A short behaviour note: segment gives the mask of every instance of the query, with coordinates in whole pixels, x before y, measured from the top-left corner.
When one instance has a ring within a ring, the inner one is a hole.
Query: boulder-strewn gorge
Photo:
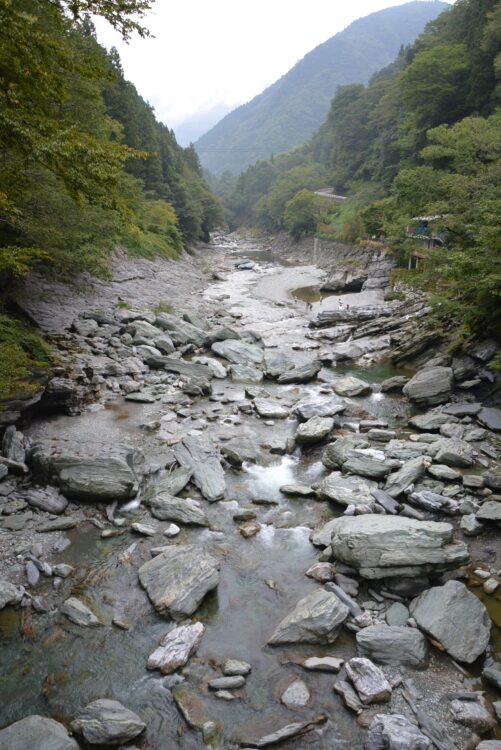
[[[427,329],[428,304],[422,295],[405,291],[403,300],[384,301],[386,259],[372,255],[361,292],[346,291],[308,305],[283,291],[297,274],[318,291],[324,282],[319,269],[279,266],[276,259],[244,261],[257,246],[244,239],[220,238],[217,247],[205,249],[215,277],[209,281],[192,261],[169,313],[135,296],[133,307],[117,307],[100,281],[102,311],[87,297],[77,304],[60,297],[54,321],[65,321],[60,354],[69,390],[87,379],[88,395],[69,411],[15,419],[3,430],[0,461],[0,625],[6,641],[0,657],[5,683],[0,749],[40,747],[44,750],[128,746],[151,748],[332,747],[340,740],[363,748],[496,749],[501,679],[497,610],[501,579],[499,528],[501,521],[501,412],[495,403],[495,343],[484,339],[462,353],[450,353],[444,340]],[[198,299],[187,292],[194,281],[205,289]],[[31,306],[46,321],[47,305]]]

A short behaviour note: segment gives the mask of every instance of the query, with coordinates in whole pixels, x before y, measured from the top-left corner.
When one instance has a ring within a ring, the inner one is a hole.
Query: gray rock
[[[26,451],[28,444],[27,438],[20,431],[16,430],[15,426],[11,425],[5,429],[2,441],[1,451],[4,457],[16,463],[21,465],[26,463]]]
[[[366,705],[377,703],[386,702],[390,700],[392,693],[392,689],[383,672],[367,658],[362,658],[356,657],[346,662],[345,666],[348,677],[354,686],[362,703]]]
[[[368,657],[378,663],[396,665],[403,665],[421,668],[426,666],[428,658],[428,651],[427,642],[422,633],[414,628],[381,624],[364,628],[356,634],[357,645],[361,654]]]
[[[159,328],[144,320],[136,320],[126,326],[125,331],[132,336],[135,344],[148,344],[153,341],[158,337],[162,336],[162,332]]]
[[[385,487],[385,491],[394,498],[396,498],[403,493],[424,474],[426,467],[425,460],[421,455],[405,462],[399,470],[389,475]]]
[[[434,464],[428,467],[428,473],[434,477],[440,480],[447,480],[454,481],[460,478],[461,476],[460,472],[450,467],[443,464]]]
[[[297,708],[301,708],[307,705],[311,696],[308,687],[304,681],[296,677],[289,685],[280,696],[280,700],[286,707],[292,709]]]
[[[275,630],[268,643],[273,646],[285,643],[313,643],[330,644],[336,640],[341,626],[348,616],[349,612],[348,608],[333,594],[323,590],[316,590],[299,601],[293,611],[282,620]]]
[[[480,411],[481,407],[481,403],[464,402],[466,403],[454,403],[448,404],[442,408],[442,412],[446,414],[454,416],[460,418],[467,416],[475,416]]]
[[[384,392],[397,391],[401,391],[404,386],[405,386],[410,379],[404,376],[394,376],[385,380],[381,384],[381,390]]]
[[[52,719],[36,715],[32,715],[24,718],[0,730],[0,750],[78,750],[78,743],[69,736],[65,726]]]
[[[234,676],[236,675],[245,676],[250,673],[251,669],[251,665],[245,661],[233,659],[229,659],[224,663],[223,670],[224,675],[229,676]]]
[[[350,452],[355,449],[368,447],[368,437],[360,435],[350,435],[338,439],[334,442],[326,446],[322,455],[322,462],[326,467],[331,469],[340,468],[347,459]]]
[[[180,667],[185,665],[193,652],[197,649],[200,643],[205,629],[203,624],[199,622],[193,624],[176,627],[165,635],[160,642],[160,645],[150,654],[147,664],[147,669],[158,669],[163,674],[170,674]]]
[[[311,487],[307,485],[295,484],[289,485],[283,485],[279,488],[281,493],[288,495],[305,497],[314,495],[315,491]]]
[[[459,513],[459,507],[457,501],[434,492],[424,490],[419,492],[413,492],[408,495],[410,502],[420,508],[433,512],[443,512],[452,515]]]
[[[450,466],[468,467],[474,464],[473,448],[468,442],[456,439],[441,438],[433,446],[435,450],[434,460],[438,463]]]
[[[4,609],[8,605],[14,605],[19,603],[23,596],[23,588],[16,586],[8,581],[0,579],[0,610]]]
[[[139,571],[139,579],[142,586],[147,592],[150,599],[159,613],[177,618],[189,616],[196,610],[206,594],[217,586],[219,582],[219,565],[216,559],[200,548],[188,545],[173,545],[161,554],[142,565]]]
[[[271,399],[256,398],[254,401],[255,408],[260,417],[264,419],[283,419],[289,417],[289,410],[279,402]]]
[[[308,731],[314,728],[316,724],[324,722],[325,718],[321,715],[312,721],[294,722],[279,726],[278,728],[265,734],[260,731],[259,722],[256,722],[256,726],[249,730],[248,726],[243,728],[243,730],[237,730],[234,740],[237,745],[248,750],[248,747],[257,748],[262,748],[277,745],[287,740],[303,734]]]
[[[118,701],[106,699],[98,699],[87,705],[71,724],[73,732],[82,735],[87,743],[94,745],[120,745],[128,742],[139,736],[146,729],[146,724],[137,714],[126,708]]]
[[[55,575],[61,578],[66,578],[70,576],[74,569],[71,565],[61,563],[53,566],[53,571]]]
[[[350,683],[344,680],[339,680],[334,683],[333,687],[334,691],[342,697],[344,704],[358,715],[363,711],[364,707],[354,689]]]
[[[258,449],[254,441],[248,438],[243,437],[241,438],[237,437],[225,442],[221,447],[221,452],[228,462],[235,466],[240,467],[245,462],[256,462],[258,455]]]
[[[316,416],[301,424],[297,428],[295,436],[296,443],[308,445],[319,442],[326,438],[332,430],[334,426],[334,420],[329,417],[324,417]]]
[[[247,365],[232,365],[229,369],[231,376],[232,382],[253,383],[260,384],[264,378],[264,373],[260,370]]]
[[[371,387],[369,383],[353,376],[347,375],[347,376],[334,380],[331,386],[337,395],[351,397],[365,394],[371,391]]]
[[[85,627],[96,627],[101,625],[100,621],[88,606],[75,597],[71,596],[61,605],[60,612],[63,614],[71,621],[76,624]]]
[[[384,459],[384,453],[382,458],[377,456],[377,452],[372,449],[365,450],[363,449],[356,449],[347,453],[347,459],[342,466],[343,471],[376,480],[380,480],[386,477],[391,471],[392,464]]]
[[[35,529],[39,533],[44,533],[51,532],[68,530],[77,526],[77,519],[70,517],[62,517],[46,523],[41,524]]]
[[[212,679],[208,683],[209,688],[213,690],[226,690],[237,689],[241,687],[245,684],[245,677],[241,675],[237,675],[233,676],[226,676]]]
[[[485,740],[476,745],[476,750],[501,750],[501,740]]]
[[[199,502],[190,498],[180,498],[169,495],[166,493],[162,492],[152,497],[149,503],[151,512],[154,517],[163,521],[174,521],[179,523],[206,526],[208,525],[207,517]]]
[[[389,608],[386,613],[386,621],[388,625],[393,626],[404,626],[407,622],[410,615],[408,608],[400,602],[394,602]]]
[[[424,592],[410,603],[410,612],[420,628],[437,640],[454,659],[471,664],[484,652],[489,642],[491,623],[487,611],[482,603],[474,594],[470,593],[464,584],[458,581],[450,580],[443,586],[434,587]]]
[[[335,572],[335,567],[331,563],[327,562],[317,562],[312,565],[305,573],[305,575],[318,581],[321,583],[325,583],[334,580]]]
[[[220,356],[233,363],[239,365],[246,365],[248,366],[261,365],[263,361],[263,349],[256,345],[247,343],[240,340],[232,339],[225,339],[227,340],[214,342],[211,347],[212,351]]]
[[[161,335],[154,338],[153,341],[154,346],[163,354],[167,355],[171,354],[175,351],[175,347],[172,339],[165,333]]]
[[[371,493],[377,488],[377,483],[373,481],[363,479],[353,476],[344,477],[340,472],[333,472],[319,484],[317,491],[317,496],[321,499],[327,499],[340,504],[346,507],[350,505],[367,505],[371,506],[375,503]]]
[[[468,551],[464,543],[453,543],[453,527],[447,523],[420,521],[400,516],[387,516],[371,514],[351,517],[345,516],[334,520],[331,525],[332,533],[331,541],[334,558],[357,568],[362,578],[375,579],[390,577],[407,577],[457,567],[469,560]]]
[[[483,407],[479,412],[477,416],[478,421],[488,429],[497,432],[501,431],[501,409],[496,408],[492,407]]]
[[[346,403],[336,398],[322,398],[311,400],[302,401],[295,406],[294,411],[301,421],[306,421],[314,417],[333,417],[346,409]]]
[[[451,415],[440,412],[428,412],[426,413],[412,417],[409,421],[409,425],[425,432],[431,432],[439,430],[444,425],[452,421]]]
[[[203,346],[207,340],[207,335],[205,331],[198,328],[190,323],[179,318],[174,315],[166,313],[161,313],[155,318],[155,323],[162,331],[166,331],[172,340],[177,345],[181,345],[192,344],[198,347]]]
[[[27,490],[23,495],[30,506],[35,507],[52,514],[60,514],[64,512],[68,504],[67,499],[60,494],[56,488],[50,487],[42,488],[38,487],[34,487]]]
[[[26,564],[26,574],[28,582],[31,587],[35,587],[38,583],[40,578],[40,572],[37,566],[30,559]]]
[[[322,363],[316,359],[305,365],[295,367],[292,369],[279,376],[278,381],[280,384],[299,383],[307,382],[315,378],[322,367]]]
[[[434,746],[428,737],[423,734],[418,727],[402,715],[396,714],[377,714],[370,725],[365,746],[366,750],[432,750]]]
[[[144,502],[148,505],[149,498],[153,497],[155,494],[164,493],[171,495],[178,495],[188,484],[193,474],[191,467],[179,467],[170,472],[145,493]]]
[[[146,359],[146,364],[152,369],[157,369],[164,370],[191,378],[202,378],[209,381],[212,377],[212,373],[208,366],[200,364],[185,361],[181,359],[165,356],[153,356]]]
[[[310,535],[310,540],[313,545],[324,548],[330,547],[333,530],[336,528],[336,523],[337,519],[332,519],[320,527],[314,530]]]
[[[212,502],[223,499],[226,491],[225,476],[219,458],[218,453],[207,436],[203,435],[193,435],[185,438],[174,450],[176,458],[180,465],[193,469],[193,481],[207,500]]]
[[[447,402],[452,392],[453,382],[453,370],[449,367],[439,367],[429,367],[418,372],[403,388],[403,393],[412,401],[421,406],[425,406],[438,404]]]
[[[462,532],[467,536],[476,536],[482,533],[486,529],[477,519],[474,513],[462,516],[460,523],[460,527]],[[501,521],[501,514],[500,519]]]
[[[482,507],[476,512],[475,516],[478,521],[486,521],[498,523],[501,523],[501,502],[495,501],[488,501],[483,503]]]
[[[501,692],[501,666],[493,661],[489,661],[491,662],[486,663],[482,672],[482,676],[490,683],[496,687]]]
[[[345,659],[329,656],[324,657],[309,657],[303,662],[302,666],[306,669],[312,671],[320,671],[332,673],[338,673],[343,665]]]
[[[481,735],[491,731],[496,725],[496,721],[488,711],[481,701],[465,701],[456,699],[451,701],[450,709],[456,721]]]
[[[203,365],[208,367],[214,377],[218,379],[223,379],[227,377],[227,370],[219,361],[214,358],[205,356],[200,356],[198,357],[193,357],[192,361]]]
[[[293,369],[294,368],[294,364],[284,352],[280,350],[266,350],[264,353],[264,361],[263,366],[267,377],[272,378],[276,378]]]

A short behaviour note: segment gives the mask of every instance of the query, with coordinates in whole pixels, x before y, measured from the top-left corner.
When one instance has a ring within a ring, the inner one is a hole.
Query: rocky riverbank
[[[12,424],[3,431],[0,464],[0,617],[2,696],[0,750],[39,748],[139,747],[145,750],[282,746],[291,749],[327,747],[492,750],[501,747],[500,655],[501,412],[482,397],[494,383],[495,343],[482,340],[459,356],[448,355],[441,338],[423,326],[427,301],[418,295],[388,302],[376,284],[349,294],[350,306],[320,301],[306,307],[291,296],[294,285],[325,284],[326,268],[284,268],[251,240],[222,238],[203,258],[211,273],[194,260],[186,269],[171,263],[156,275],[147,263],[148,278],[128,280],[127,306],[117,305],[115,286],[100,282],[73,314],[60,300],[53,330],[61,340],[61,358],[86,382],[64,372],[67,390],[84,385],[94,402],[85,409],[79,397],[67,410],[80,416],[47,414],[22,427]],[[48,321],[50,302],[29,309]]]

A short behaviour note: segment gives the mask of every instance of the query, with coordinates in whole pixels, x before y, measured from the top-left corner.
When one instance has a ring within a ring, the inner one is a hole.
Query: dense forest
[[[345,29],[311,51],[281,78],[248,103],[231,112],[194,144],[205,168],[218,175],[227,170],[237,174],[256,161],[287,150],[296,145],[300,145],[313,135],[328,113],[330,102],[339,86],[352,82],[367,83],[372,74],[393,60],[401,44],[407,44],[413,41],[431,19],[435,18],[447,5],[437,0],[427,1],[415,0],[399,6],[382,10],[355,21]]]
[[[31,359],[42,360],[44,351],[38,341],[8,315],[11,287],[33,270],[68,275],[81,271],[106,274],[110,254],[117,246],[151,258],[158,254],[176,258],[186,243],[207,238],[211,229],[222,221],[221,206],[204,181],[197,156],[192,148],[183,149],[177,144],[173,132],[156,120],[153,110],[124,77],[117,52],[108,53],[97,43],[89,12],[105,17],[127,38],[133,33],[148,34],[134,18],[140,17],[152,4],[143,0],[96,1],[84,0],[0,0],[2,39],[0,47],[0,269],[0,359],[5,367],[20,373]]]
[[[442,312],[460,320],[466,332],[487,324],[499,334],[501,282],[501,7],[495,0],[460,0],[450,9],[441,14],[411,46],[402,50],[394,63],[374,76],[367,87],[357,84],[338,88],[326,122],[306,145],[251,167],[237,179],[224,173],[216,185],[225,202],[229,226],[254,225],[270,231],[287,230],[297,237],[314,234],[353,243],[383,237],[403,266],[416,244],[407,237],[406,228],[416,216],[434,216],[432,230],[446,242],[429,253],[412,280],[433,291]],[[313,192],[326,184],[349,197],[343,206],[337,209]]]

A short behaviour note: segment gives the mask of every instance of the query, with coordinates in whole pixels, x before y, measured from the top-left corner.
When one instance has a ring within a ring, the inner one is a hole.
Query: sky
[[[310,0],[256,0],[244,3],[240,0],[156,0],[152,10],[143,21],[155,38],[142,39],[135,35],[127,45],[103,19],[96,19],[98,41],[106,47],[116,46],[120,54],[126,77],[134,83],[139,92],[155,109],[158,119],[172,128],[219,105],[233,108],[251,99],[284,74],[308,52],[359,18],[384,8],[403,4],[403,0]]]

